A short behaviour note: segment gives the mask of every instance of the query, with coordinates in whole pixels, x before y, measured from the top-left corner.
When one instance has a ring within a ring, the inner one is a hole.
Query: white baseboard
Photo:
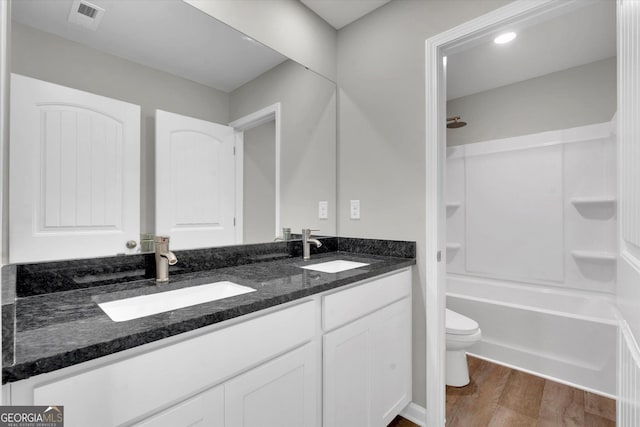
[[[426,410],[425,408],[414,403],[410,402],[401,412],[400,415],[404,418],[422,427],[426,427]]]

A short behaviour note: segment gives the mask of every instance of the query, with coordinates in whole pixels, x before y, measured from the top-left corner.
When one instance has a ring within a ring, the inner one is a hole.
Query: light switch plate
[[[318,218],[321,219],[328,219],[328,201],[319,201],[318,208]]]
[[[360,219],[360,200],[350,200],[350,218],[353,219]]]

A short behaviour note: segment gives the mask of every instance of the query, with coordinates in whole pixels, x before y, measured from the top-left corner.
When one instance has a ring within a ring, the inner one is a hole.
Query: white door
[[[316,425],[317,393],[316,353],[314,344],[310,343],[260,366],[225,383],[225,407],[226,427],[311,427]]]
[[[10,156],[10,263],[104,256],[137,252],[139,247],[127,248],[127,240],[137,242],[139,237],[140,207],[139,195],[140,159],[140,106],[19,75],[13,74],[11,81]]]
[[[234,149],[235,133],[233,128],[226,126],[156,109],[156,234],[171,236],[171,249],[184,249],[235,244],[234,214],[235,210],[235,166]]]

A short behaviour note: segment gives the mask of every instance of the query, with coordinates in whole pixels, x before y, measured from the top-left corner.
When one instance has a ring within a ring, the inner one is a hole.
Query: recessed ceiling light
[[[494,43],[499,44],[504,44],[509,42],[515,39],[516,37],[516,33],[514,32],[508,32],[498,36],[494,39]]]

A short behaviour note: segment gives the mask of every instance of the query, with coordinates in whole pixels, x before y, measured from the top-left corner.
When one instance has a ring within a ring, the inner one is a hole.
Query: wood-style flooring
[[[610,399],[479,359],[468,356],[469,369],[471,381],[469,385],[459,388],[447,386],[446,417],[446,427],[562,427],[566,426],[585,427],[615,427],[615,401]],[[417,425],[398,416],[388,427],[418,427]]]
[[[412,422],[407,420],[400,416],[398,416],[386,427],[420,427],[416,424],[412,423]]]
[[[461,388],[447,386],[446,417],[448,427],[530,427],[559,427],[564,426],[587,427],[615,427],[615,401],[610,399],[486,361],[468,356],[471,383]]]

